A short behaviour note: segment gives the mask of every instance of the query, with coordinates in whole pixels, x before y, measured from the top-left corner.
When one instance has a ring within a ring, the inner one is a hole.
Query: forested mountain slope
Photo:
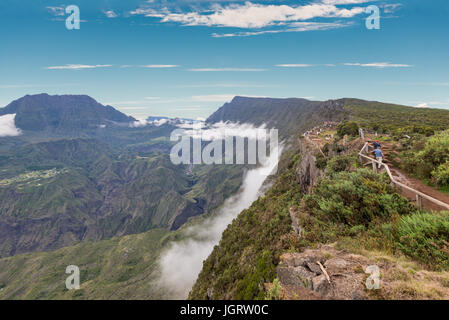
[[[162,250],[175,240],[183,241],[185,223],[194,224],[215,209],[239,189],[244,168],[237,166],[174,166],[166,156],[170,146],[167,136],[173,126],[134,128],[117,126],[85,137],[59,138],[31,144],[19,136],[7,141],[23,141],[0,157],[0,198],[7,200],[0,205],[0,223],[1,251],[4,256],[16,255],[0,259],[0,298],[53,298],[84,299],[109,298],[132,299],[170,298],[170,292],[158,286],[158,260]],[[432,249],[432,243],[443,248],[447,232],[445,215],[439,220],[425,212],[418,212],[414,206],[396,194],[381,175],[374,175],[361,170],[352,154],[355,137],[335,137],[324,150],[326,157],[302,147],[298,139],[305,131],[329,121],[342,122],[342,131],[353,129],[352,121],[365,128],[418,140],[434,134],[449,124],[449,112],[444,110],[421,109],[353,99],[332,100],[324,102],[311,102],[301,99],[261,99],[237,97],[209,118],[207,122],[234,121],[278,128],[282,139],[288,141],[273,186],[247,210],[243,211],[224,232],[221,241],[208,258],[190,295],[192,299],[247,299],[277,297],[276,290],[266,290],[279,276],[279,267],[285,253],[303,254],[304,250],[334,243],[338,250],[361,253],[368,259],[387,259],[396,267],[400,261],[420,272],[407,279],[408,267],[396,275],[386,273],[387,278],[402,279],[394,291],[382,292],[381,298],[401,297],[397,292],[403,289],[405,298],[445,295],[444,286],[449,278],[446,272],[448,257],[444,252]],[[82,290],[68,292],[64,286],[64,268],[70,264],[78,265],[82,271]],[[419,278],[432,277],[432,291],[418,290]],[[292,218],[300,221],[305,237],[299,239],[292,230]],[[425,238],[434,239],[408,251],[407,244]],[[438,225],[439,238],[426,227]],[[421,228],[409,234],[416,221]],[[418,261],[419,256],[432,257],[427,261]],[[343,145],[347,140],[353,148]],[[327,180],[318,183],[323,175]]]
[[[336,102],[341,106],[343,122],[334,130],[324,125],[319,126],[322,137],[327,139],[324,149],[325,157],[301,135],[305,131],[297,131],[297,149],[284,154],[278,177],[273,187],[247,210],[243,211],[224,233],[220,243],[204,263],[202,271],[190,294],[190,299],[348,299],[446,299],[449,295],[447,285],[449,278],[449,212],[436,213],[421,211],[392,188],[387,176],[364,169],[358,161],[357,154],[364,143],[357,142],[358,126],[388,134],[389,139],[405,136],[405,146],[414,146],[417,155],[430,166],[435,160],[425,156],[432,151],[440,159],[443,154],[433,138],[423,149],[421,140],[449,126],[449,110],[423,109],[352,99],[341,99]],[[381,290],[368,291],[365,286],[365,268],[370,264],[379,265],[383,280]],[[317,262],[327,267],[334,287],[330,287]],[[345,269],[348,265],[357,266],[355,260],[365,265],[358,271]],[[440,134],[438,141],[446,144]],[[379,135],[379,139],[387,139]]]

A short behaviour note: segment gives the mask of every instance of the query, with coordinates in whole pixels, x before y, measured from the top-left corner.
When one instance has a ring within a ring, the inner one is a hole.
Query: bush
[[[321,153],[316,156],[315,164],[318,169],[324,169],[327,165],[327,161],[326,157],[324,157]]]
[[[441,165],[431,173],[433,177],[438,185],[443,186],[449,185],[449,161],[448,161]]]
[[[436,270],[449,270],[449,212],[442,212],[438,214],[424,213],[416,213],[412,215],[402,217],[395,228],[395,247],[405,254],[419,261]]]
[[[243,279],[238,281],[237,285],[236,296],[235,298],[238,300],[260,300],[265,298],[265,294],[263,289],[264,283],[274,278],[275,274],[275,265],[271,251],[265,250],[262,255],[258,260],[256,264],[256,269],[251,273],[246,274]]]
[[[395,193],[391,186],[388,177],[384,175],[379,175],[367,169],[360,169],[354,172],[343,172],[335,173],[325,180],[321,180],[314,190],[314,194],[304,197],[305,201],[306,209],[323,221],[341,223],[348,226],[356,226],[358,225],[367,226],[372,222],[376,220],[387,221],[396,215],[402,215],[416,212],[416,208],[406,199]]]
[[[337,126],[337,135],[341,137],[342,137],[345,135],[353,136],[354,137],[358,135],[359,133],[359,127],[357,123],[356,122],[348,121],[344,121]]]
[[[282,286],[278,278],[275,278],[269,290],[266,295],[266,300],[281,300],[282,298]]]
[[[405,162],[405,166],[407,170],[414,173],[420,177],[426,179],[431,179],[440,186],[447,186],[449,183],[449,129],[439,134],[431,137],[427,139],[422,147],[417,147],[407,154],[407,158]]]
[[[338,172],[345,171],[350,169],[351,165],[357,161],[355,156],[351,155],[346,155],[342,156],[336,156],[332,158],[332,159],[328,161],[328,167],[331,172]]]

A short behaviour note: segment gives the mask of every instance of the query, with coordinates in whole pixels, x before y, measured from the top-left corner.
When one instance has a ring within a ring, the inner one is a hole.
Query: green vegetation
[[[300,223],[304,228],[302,239],[297,244],[297,250],[320,243],[329,243],[336,242],[341,246],[358,251],[363,250],[380,250],[392,255],[401,253],[423,264],[423,267],[434,270],[444,270],[449,271],[449,212],[433,213],[421,212],[407,200],[394,191],[386,174],[378,175],[367,169],[355,169],[348,165],[344,171],[329,170],[326,179],[321,180],[314,189],[313,194],[305,196],[303,205],[298,215]],[[350,159],[352,156],[337,156],[329,162],[328,169],[332,166],[332,162],[344,158]]]
[[[120,127],[97,128],[104,119],[121,115],[109,113],[87,125],[60,114],[62,122],[48,121],[59,112],[54,105],[48,114],[43,110],[31,114],[33,122],[26,119],[24,110],[19,110],[17,120],[32,130],[44,130],[0,141],[0,256],[15,255],[0,259],[0,299],[141,299],[170,298],[170,292],[164,292],[155,285],[158,279],[157,258],[166,245],[184,238],[181,231],[168,232],[177,214],[183,213],[198,201],[207,212],[189,220],[187,225],[200,221],[239,189],[244,168],[236,166],[174,166],[166,156],[171,144],[167,138],[173,127],[169,126],[136,128]],[[221,240],[206,261],[190,295],[191,299],[278,299],[281,293],[275,270],[281,254],[288,251],[298,251],[324,243],[334,243],[339,247],[352,251],[370,250],[417,261],[426,269],[449,270],[449,213],[436,214],[420,212],[392,189],[387,177],[359,168],[356,156],[335,141],[323,149],[327,157],[317,155],[316,167],[327,173],[310,195],[304,196],[300,190],[297,168],[301,160],[299,150],[290,150],[284,153],[273,186],[248,209],[243,211],[224,232]],[[449,133],[433,134],[447,128],[449,121],[449,110],[420,109],[351,99],[322,102],[312,102],[301,99],[265,99],[237,98],[211,116],[210,121],[231,120],[259,125],[267,122],[268,127],[280,128],[280,138],[288,138],[324,121],[348,119],[338,127],[337,136],[358,136],[358,126],[390,135],[379,139],[397,141],[407,135],[412,138],[403,139],[403,165],[420,177],[447,189],[449,178]],[[64,285],[66,265],[77,264],[81,270],[81,291],[67,291]],[[302,228],[301,239],[292,231],[290,211],[296,214]],[[34,117],[45,113],[41,129]],[[263,286],[269,282],[271,287],[267,295]],[[20,254],[31,250],[50,251]],[[67,134],[63,124],[69,125]]]
[[[238,190],[242,180],[243,170],[242,166],[212,166],[200,165],[193,167],[191,175],[185,166],[177,166],[172,163],[167,154],[153,154],[133,152],[120,148],[114,148],[96,139],[78,138],[66,139],[30,144],[19,147],[8,155],[9,161],[0,164],[0,248],[0,257],[35,251],[53,250],[74,244],[82,240],[95,240],[106,239],[120,235],[141,233],[155,228],[171,228],[174,224],[175,216],[184,215],[180,222],[176,219],[176,228],[193,215],[204,213],[204,209],[213,210],[222,204],[224,200]],[[49,166],[53,169],[41,170]],[[196,198],[199,204],[195,206]]]
[[[354,137],[354,136],[358,136],[359,132],[359,127],[357,123],[352,121],[344,121],[338,125],[337,128],[337,135],[340,137],[342,137],[346,135]]]
[[[324,169],[327,165],[327,158],[320,153],[319,152],[316,156],[316,158],[315,165],[316,165],[318,169]]]
[[[295,170],[299,159],[292,154],[287,155],[290,159],[290,165],[284,166],[274,186],[247,210],[243,211],[224,233],[220,243],[204,263],[202,271],[190,294],[190,299],[262,299],[264,283],[272,283],[271,288],[265,297],[275,300],[279,295],[274,269],[281,253],[288,251],[298,251],[325,243],[334,243],[339,247],[356,252],[366,251],[381,252],[389,256],[405,255],[422,263],[423,267],[447,270],[446,260],[447,254],[442,250],[438,260],[431,257],[437,255],[436,251],[429,255],[421,254],[421,260],[414,256],[412,247],[407,250],[404,246],[407,241],[417,241],[416,245],[432,251],[423,240],[427,237],[437,239],[436,233],[441,236],[440,241],[430,241],[441,248],[449,240],[445,232],[446,225],[441,222],[437,233],[426,231],[407,234],[404,219],[422,214],[412,203],[394,191],[386,174],[378,175],[367,169],[359,168],[356,152],[348,153],[344,146],[338,144],[337,140],[323,148],[326,155],[316,154],[316,168],[326,170],[326,175],[314,188],[312,194],[304,196],[300,193]],[[349,120],[338,125],[337,138],[346,135],[357,137],[359,127],[390,133],[395,139],[406,134],[416,137],[424,137],[449,125],[449,110],[428,110],[343,98],[344,110],[338,112]],[[302,232],[301,239],[290,231],[288,213],[291,208],[295,209]],[[395,230],[402,228],[402,238],[395,237]],[[444,169],[438,176],[443,176]]]
[[[14,184],[19,188],[32,185],[37,186],[42,185],[38,182],[41,180],[46,180],[54,177],[61,173],[66,173],[67,171],[62,170],[58,170],[55,168],[49,170],[33,171],[24,173],[12,178],[0,180],[0,187],[4,186],[8,186]]]
[[[404,162],[404,168],[408,171],[423,179],[430,180],[432,183],[437,184],[442,187],[447,187],[449,184],[449,129],[431,137],[416,142],[403,154]]]
[[[393,234],[397,248],[405,254],[425,264],[429,267],[433,269],[449,270],[449,212],[442,212],[438,214],[433,213],[418,213],[411,215],[402,217],[398,223],[394,227]]]
[[[74,246],[66,247],[50,252],[31,253],[0,259],[0,299],[143,299],[162,299],[170,297],[169,293],[157,287],[158,275],[157,258],[165,243],[169,231],[156,229],[140,234],[93,242],[85,241]],[[65,280],[68,275],[65,272],[67,265],[77,265],[81,270],[80,279],[81,289],[69,291],[65,286]]]
[[[329,172],[334,173],[340,172],[345,170],[349,171],[351,168],[356,167],[359,165],[358,160],[356,156],[351,154],[349,155],[339,155],[332,157],[329,161],[327,165]]]
[[[280,300],[282,296],[281,287],[281,285],[278,279],[276,277],[271,285],[271,286],[266,295],[266,300]]]
[[[377,102],[372,102],[354,99],[344,99],[345,109],[349,111],[350,116],[352,120],[357,122],[360,126],[366,129],[370,129],[382,133],[388,133],[394,136],[402,137],[405,134],[409,135],[416,134],[422,134],[428,136],[432,135],[436,131],[445,130],[449,123],[449,110],[443,109],[417,108]]]
[[[191,299],[265,299],[264,283],[271,282],[275,279],[275,268],[279,261],[280,253],[291,246],[290,242],[283,237],[291,230],[291,221],[288,210],[291,204],[298,203],[302,196],[297,184],[295,171],[300,158],[298,150],[291,150],[283,154],[279,167],[279,174],[273,186],[264,196],[253,203],[249,209],[243,211],[224,232],[219,245],[215,247],[212,253],[204,263],[201,273],[190,294]],[[208,295],[208,289],[212,289],[213,296]]]
[[[407,214],[416,210],[407,200],[394,193],[386,175],[379,175],[368,169],[360,169],[354,172],[340,172],[332,175],[326,179],[321,180],[319,184],[315,187],[313,194],[305,196],[306,210],[317,220],[321,222],[341,224],[348,227],[359,226],[363,226],[368,227],[373,221],[387,221],[396,215],[402,215]]]

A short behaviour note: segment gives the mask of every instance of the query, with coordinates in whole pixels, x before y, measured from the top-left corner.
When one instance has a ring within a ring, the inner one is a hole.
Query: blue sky
[[[154,115],[189,117],[206,117],[235,95],[282,97],[301,97],[317,100],[352,97],[418,106],[449,108],[449,0],[414,0],[368,1],[364,0],[242,1],[199,0],[181,1],[154,0],[150,1],[88,0],[47,1],[39,0],[1,0],[0,5],[0,107],[24,95],[45,92],[52,94],[88,94],[103,104],[110,104],[123,112],[139,118]],[[65,7],[72,4],[79,6],[82,23],[79,30],[67,30]],[[370,5],[377,5],[381,11],[380,30],[368,30],[364,24],[368,15],[364,9]]]

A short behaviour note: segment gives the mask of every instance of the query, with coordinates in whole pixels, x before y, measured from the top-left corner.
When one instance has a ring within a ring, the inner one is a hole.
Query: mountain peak
[[[11,114],[16,114],[15,122],[16,126],[24,130],[35,131],[39,131],[46,130],[64,132],[74,132],[87,129],[95,128],[101,125],[113,123],[128,123],[136,120],[132,117],[128,116],[110,106],[104,106],[88,95],[50,95],[46,93],[27,95],[12,102],[5,107],[0,109],[0,115]]]

